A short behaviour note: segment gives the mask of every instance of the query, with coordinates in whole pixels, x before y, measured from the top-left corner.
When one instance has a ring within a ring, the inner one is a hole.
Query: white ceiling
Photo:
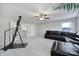
[[[62,19],[66,19],[76,17],[78,16],[78,11],[72,12],[73,11],[69,12],[62,10],[53,10],[54,7],[60,4],[50,3],[0,3],[0,16],[9,18],[13,20],[17,20],[16,17],[18,16],[22,16],[22,20],[23,22],[36,23],[44,22],[58,20]],[[35,19],[34,15],[38,13],[45,13],[43,12],[47,12],[47,13],[50,18],[51,19],[43,21],[37,20]]]

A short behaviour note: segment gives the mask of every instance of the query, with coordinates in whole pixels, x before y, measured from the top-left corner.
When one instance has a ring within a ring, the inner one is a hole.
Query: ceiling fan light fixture
[[[45,19],[44,18],[40,18],[41,21]]]
[[[46,19],[50,19],[47,14],[41,13],[40,14],[36,14],[35,18],[36,16],[37,18],[38,19],[42,21]]]

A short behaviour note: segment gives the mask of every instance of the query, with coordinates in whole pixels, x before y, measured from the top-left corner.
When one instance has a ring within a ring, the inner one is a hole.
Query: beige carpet
[[[28,43],[26,47],[24,48],[10,49],[9,49],[5,52],[1,50],[0,51],[0,56],[50,56],[50,52],[52,45],[54,41],[55,40],[51,40],[37,37],[33,37],[29,38],[24,38],[23,41],[24,43]],[[17,40],[16,43],[20,42],[20,40]]]

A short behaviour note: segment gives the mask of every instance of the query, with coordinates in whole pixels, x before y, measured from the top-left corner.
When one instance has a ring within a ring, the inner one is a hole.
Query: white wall
[[[75,18],[73,19],[71,19],[59,20],[54,21],[45,23],[37,24],[37,35],[41,37],[44,37],[45,32],[48,30],[52,30],[57,31],[55,30],[59,31],[62,31],[61,24],[64,22],[71,22],[71,26],[72,24],[71,28],[71,32],[76,32],[76,20],[78,19]]]
[[[4,31],[8,29],[9,29],[9,21],[10,19],[2,17],[0,17],[0,45],[3,45],[4,39]],[[10,38],[8,36],[8,32],[7,34],[7,38]]]
[[[34,24],[27,24],[27,26],[26,33],[28,37],[32,37],[36,35],[36,25]]]

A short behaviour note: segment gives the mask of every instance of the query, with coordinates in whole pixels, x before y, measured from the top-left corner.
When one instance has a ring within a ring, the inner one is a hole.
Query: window
[[[69,32],[70,32],[71,28],[71,22],[66,22],[68,23],[62,23],[62,31]]]
[[[27,24],[22,24],[21,27],[22,30],[27,30]]]

